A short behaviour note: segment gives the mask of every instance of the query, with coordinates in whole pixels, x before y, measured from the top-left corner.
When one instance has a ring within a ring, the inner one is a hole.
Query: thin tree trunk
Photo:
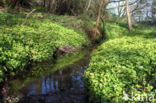
[[[19,0],[14,0],[13,3],[12,7],[15,8],[17,8],[19,5]]]
[[[120,19],[122,10],[121,6],[120,8],[121,4],[122,3],[118,2],[118,8],[117,6],[118,12],[118,16]]]
[[[43,7],[46,7],[46,0],[43,0]]]
[[[129,32],[132,32],[132,26],[131,19],[131,15],[129,9],[129,0],[126,0],[126,6],[127,14],[128,24]]]
[[[57,5],[57,1],[53,0],[52,2],[52,6],[53,10],[52,8],[52,13],[55,14],[56,12]]]
[[[89,3],[86,10],[87,12],[89,10],[92,0],[89,0]]]
[[[148,25],[149,21],[149,15],[148,17],[149,11],[147,9],[146,16],[146,22]]]
[[[15,7],[16,8],[18,8],[20,1],[21,0],[17,0]]]
[[[48,13],[50,13],[51,5],[51,0],[49,0],[47,10]]]
[[[118,2],[118,8],[117,6],[118,13],[119,18],[121,14],[120,13],[120,2]]]
[[[98,13],[98,17],[96,23],[96,29],[99,29],[100,19],[102,13],[102,9],[104,5],[105,0],[101,0],[101,1]]]
[[[28,17],[37,9],[33,9],[30,13],[27,14],[25,19],[23,23],[20,25],[22,26],[26,24]]]

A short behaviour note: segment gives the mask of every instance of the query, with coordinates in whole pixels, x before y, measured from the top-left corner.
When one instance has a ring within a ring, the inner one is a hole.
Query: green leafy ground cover
[[[125,25],[124,26],[120,26],[120,25],[116,23],[112,23],[106,22],[105,26],[106,38],[107,40],[112,39],[118,38],[124,36],[126,34],[128,34],[128,31]]]
[[[156,84],[155,86],[156,78],[156,27],[144,27],[138,26],[132,33],[128,34],[125,34],[129,31],[126,31],[124,35],[124,33],[125,29],[116,24],[110,24],[109,26],[115,28],[107,28],[107,36],[112,39],[109,39],[100,46],[98,48],[95,52],[92,53],[92,56],[89,67],[85,72],[84,76],[86,85],[87,85],[89,92],[88,90],[89,99],[95,103],[128,103],[126,102],[132,103],[131,99],[131,95],[132,91],[136,96],[136,100],[140,100],[137,96],[141,95],[148,96],[148,101],[150,97],[149,95],[152,93],[156,94]],[[127,93],[129,97],[129,101],[123,100],[122,97],[124,96],[123,92]],[[143,103],[147,101],[145,96],[142,101]],[[118,31],[112,29],[117,28],[119,28]],[[115,40],[114,35],[115,33],[117,38]],[[152,103],[155,103],[154,99]],[[119,34],[120,36],[117,35]]]
[[[0,80],[1,82],[6,75],[7,74],[12,73],[17,70],[22,70],[29,64],[33,61],[41,61],[44,59],[48,59],[52,57],[54,52],[57,48],[67,46],[73,46],[77,48],[79,48],[83,45],[88,45],[89,43],[87,36],[83,33],[77,30],[67,28],[49,19],[44,19],[44,16],[41,14],[36,14],[29,18],[26,24],[22,26],[19,24],[22,24],[25,18],[25,14],[10,14],[0,12]]]
[[[87,31],[87,29],[95,27],[95,23],[96,24],[94,19],[90,17],[86,16],[88,15],[73,16],[64,15],[62,16],[55,15],[51,15],[43,14],[49,19],[60,24],[60,25],[73,29],[77,29],[81,31],[85,32],[86,29]]]

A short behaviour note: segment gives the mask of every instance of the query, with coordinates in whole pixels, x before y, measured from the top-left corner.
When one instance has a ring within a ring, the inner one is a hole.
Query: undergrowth
[[[82,32],[76,29],[75,30],[73,29],[67,28],[49,19],[47,19],[41,14],[35,14],[31,17],[29,17],[27,22],[25,25],[21,26],[25,18],[25,14],[14,14],[4,13],[0,12],[0,65],[0,80],[1,82],[6,75],[7,74],[13,73],[17,70],[23,70],[27,65],[32,63],[34,61],[40,62],[44,59],[47,59],[52,58],[54,51],[58,48],[66,46],[72,46],[76,48],[80,48],[83,45],[88,45],[89,43],[87,36]]]
[[[102,43],[95,52],[92,53],[92,56],[89,67],[85,72],[84,76],[86,85],[89,91],[88,90],[89,100],[95,103],[132,103],[131,98],[132,91],[135,95],[136,100],[140,101],[139,96],[140,95],[148,96],[152,93],[156,94],[156,88],[155,84],[156,80],[156,45],[156,30],[155,32],[156,27],[151,27],[137,26],[132,33],[128,33],[125,28],[119,25],[112,23],[113,24],[107,23],[106,31],[107,33],[107,41]],[[130,99],[126,100],[128,98],[121,98],[125,95],[122,93],[127,93]],[[145,97],[142,101],[142,102],[147,101]],[[156,101],[156,100],[153,100],[153,103]]]

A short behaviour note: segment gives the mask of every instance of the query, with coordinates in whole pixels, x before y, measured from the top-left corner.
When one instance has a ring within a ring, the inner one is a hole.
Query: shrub
[[[151,38],[147,39],[140,36],[129,37],[125,36],[127,37],[117,38],[119,39],[110,40],[104,43],[92,54],[92,58],[88,69],[86,70],[84,75],[85,81],[89,90],[88,95],[89,93],[90,100],[95,102],[96,103],[109,103],[128,102],[126,101],[122,101],[123,94],[124,90],[127,93],[131,93],[132,91],[136,94],[145,94],[152,93],[152,92],[156,93],[155,83],[156,79],[155,77],[156,73],[155,69],[156,67],[156,38]]]

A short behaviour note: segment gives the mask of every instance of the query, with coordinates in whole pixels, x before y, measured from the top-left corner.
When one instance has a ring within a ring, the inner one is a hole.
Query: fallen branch
[[[27,14],[25,19],[23,23],[22,22],[21,26],[26,24],[28,17],[37,9],[33,9],[30,13]]]

